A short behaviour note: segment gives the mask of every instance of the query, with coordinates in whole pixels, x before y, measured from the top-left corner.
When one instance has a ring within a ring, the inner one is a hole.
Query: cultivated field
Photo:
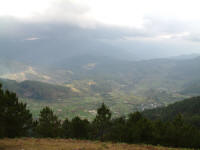
[[[56,139],[43,139],[25,138],[21,138],[19,139],[1,139],[0,142],[0,150],[179,150],[181,149],[177,149],[167,148],[158,146],[140,145],[126,144],[106,143],[98,142],[94,141],[94,142],[84,140]]]

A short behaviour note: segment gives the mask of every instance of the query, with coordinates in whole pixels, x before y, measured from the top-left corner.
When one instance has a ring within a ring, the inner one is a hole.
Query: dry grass
[[[145,145],[124,144],[123,143],[119,144],[113,143],[105,143],[99,142],[93,141],[95,142],[83,140],[58,139],[45,139],[25,138],[21,138],[19,139],[1,139],[0,142],[0,150],[169,150],[170,148],[161,147]],[[172,149],[170,150],[172,150],[176,150],[177,149]]]

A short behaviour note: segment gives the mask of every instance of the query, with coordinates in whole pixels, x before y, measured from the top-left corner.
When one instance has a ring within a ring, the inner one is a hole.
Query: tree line
[[[161,107],[149,110],[146,110],[142,112],[143,115],[148,118],[152,120],[157,120],[159,119],[166,122],[167,121],[173,120],[174,116],[176,116],[181,113],[182,117],[184,120],[186,122],[200,129],[200,96],[196,96],[196,97],[187,98],[187,99],[180,101],[174,103],[169,105],[166,107]]]
[[[9,90],[3,91],[0,84],[0,137],[2,138],[7,137],[11,138],[20,137],[32,137],[41,138],[39,137],[48,138],[46,137],[55,138],[68,138],[79,139],[96,140],[117,142],[121,142],[141,144],[148,144],[168,146],[179,147],[200,148],[200,130],[185,122],[184,121],[181,115],[177,115],[172,121],[165,122],[160,120],[150,120],[146,118],[139,112],[135,112],[123,117],[112,118],[112,114],[110,110],[104,103],[97,109],[97,113],[95,117],[91,122],[86,119],[83,119],[77,116],[70,120],[66,118],[63,122],[54,114],[53,110],[48,107],[43,108],[40,112],[39,119],[37,120],[33,120],[31,112],[27,109],[27,105],[19,101],[15,93],[8,91]]]

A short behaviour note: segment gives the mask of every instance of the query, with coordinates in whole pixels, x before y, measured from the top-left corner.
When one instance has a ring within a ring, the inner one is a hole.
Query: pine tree
[[[29,136],[30,131],[32,127],[32,115],[28,109],[27,108],[26,104],[19,102],[19,101],[15,93],[8,91],[9,90],[4,91],[2,90],[2,86],[0,85],[0,127],[0,136],[3,137],[12,137],[10,138],[24,136]]]
[[[83,120],[78,117],[76,117],[72,119],[71,124],[71,132],[72,138],[81,139],[88,139],[89,127],[90,124],[88,120],[85,119]]]
[[[105,140],[107,135],[105,134],[108,134],[108,129],[111,122],[111,112],[107,106],[103,103],[100,108],[97,109],[97,114],[93,122],[93,125],[95,129],[94,132],[95,130],[95,137],[103,141],[104,140]]]
[[[124,142],[126,141],[127,133],[126,121],[125,117],[118,117],[120,118],[116,118],[112,120],[112,125],[110,126],[109,133],[109,140],[117,142]]]
[[[40,113],[38,124],[36,130],[37,134],[42,137],[57,137],[61,136],[61,122],[56,115],[54,115],[53,111],[48,107],[46,107],[42,109]]]
[[[71,136],[71,122],[66,118],[62,124],[62,137],[66,138],[70,138]]]

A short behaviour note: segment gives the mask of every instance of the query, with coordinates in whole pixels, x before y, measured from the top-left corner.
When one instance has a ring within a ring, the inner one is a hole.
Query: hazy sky
[[[81,32],[85,32],[84,35],[87,35],[88,30],[94,36],[92,37],[97,39],[128,50],[130,51],[139,49],[138,46],[138,42],[142,45],[149,45],[149,50],[150,49],[156,49],[154,52],[161,51],[168,56],[175,55],[193,53],[200,53],[200,8],[199,10],[200,0],[0,0],[0,21],[3,20],[0,24],[0,34],[4,35],[8,34],[12,31],[17,33],[18,27],[22,24],[31,25],[36,24],[40,25],[38,30],[41,30],[43,24],[47,29],[48,24],[59,24],[66,25],[66,29],[70,25],[81,29]],[[40,34],[35,28],[30,35],[27,34],[25,39],[30,41],[39,40],[45,36]],[[15,21],[6,22],[5,18],[13,19]],[[37,34],[33,34],[35,30]],[[24,29],[20,29],[21,32]],[[148,48],[145,48],[146,52]],[[53,29],[52,27],[50,33]]]

